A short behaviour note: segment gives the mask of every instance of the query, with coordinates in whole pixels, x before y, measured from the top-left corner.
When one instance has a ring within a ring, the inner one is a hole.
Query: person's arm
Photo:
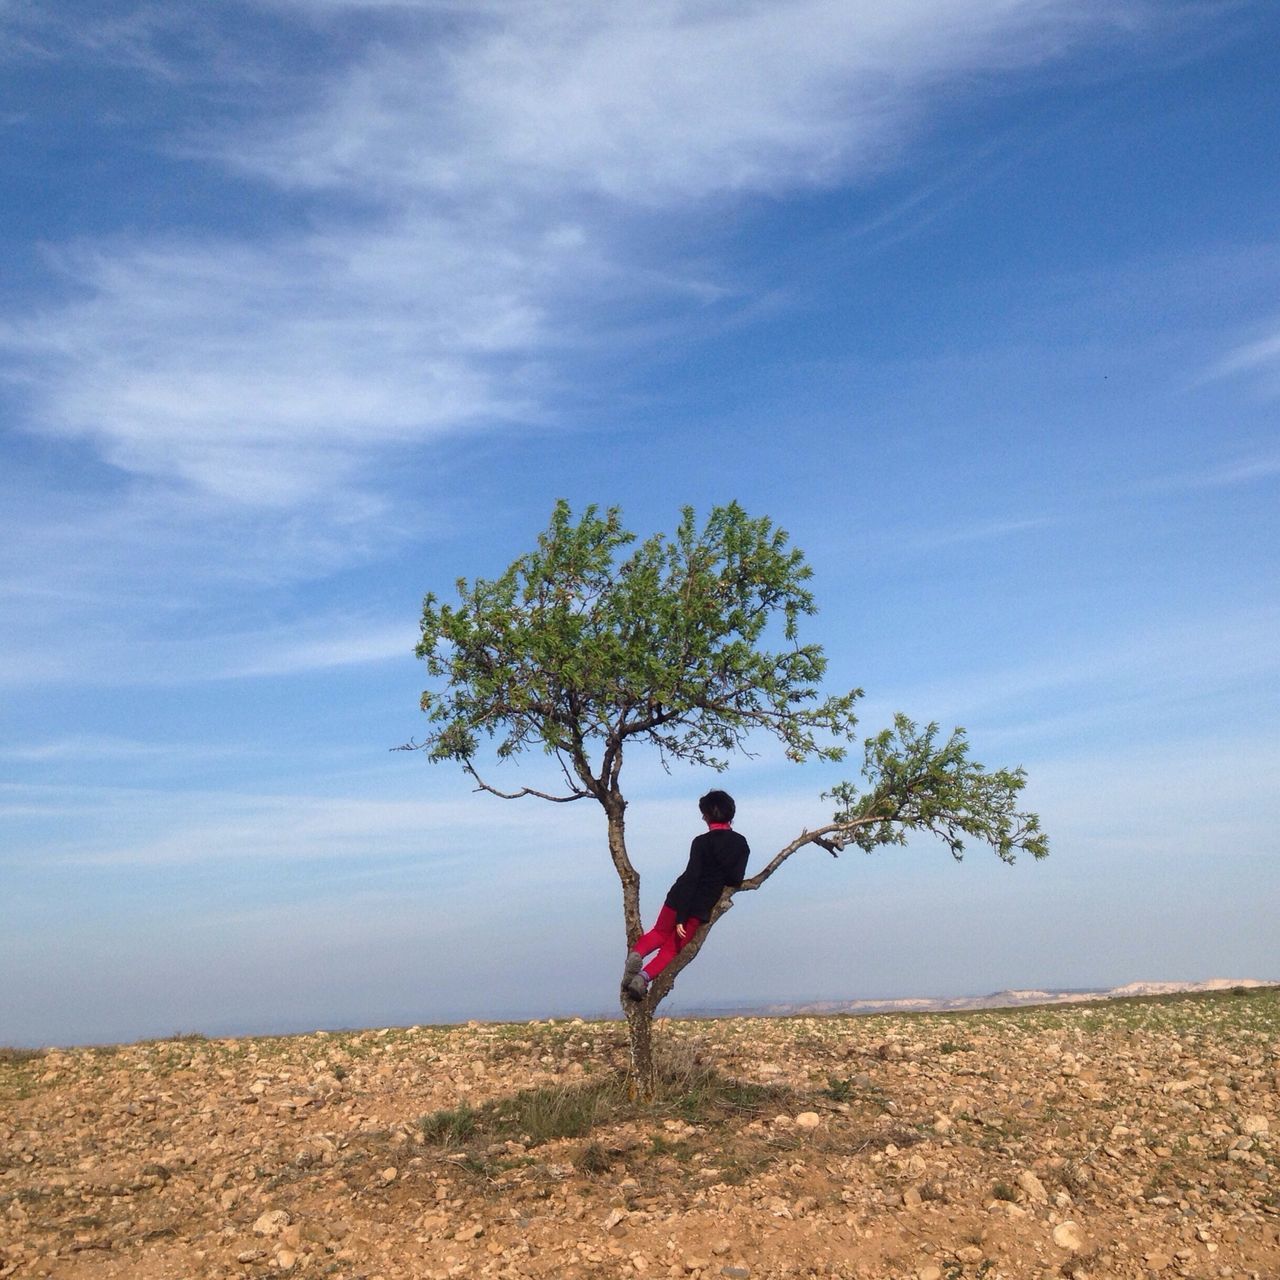
[[[676,934],[683,941],[687,935],[685,924],[690,914],[690,902],[704,868],[705,854],[703,847],[704,841],[702,837],[695,837],[691,844],[688,864],[685,871],[677,882],[682,888],[678,902],[671,904],[676,908],[677,917]]]
[[[726,872],[725,881],[726,885],[733,888],[740,887],[745,876],[745,872],[750,853],[749,846],[746,840],[742,837],[740,850],[733,859]]]

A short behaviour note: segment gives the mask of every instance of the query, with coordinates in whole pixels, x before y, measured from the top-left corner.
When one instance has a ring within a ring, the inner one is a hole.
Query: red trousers
[[[677,916],[675,910],[664,904],[653,928],[638,939],[632,949],[643,957],[656,950],[656,955],[644,967],[645,974],[652,981],[671,961],[700,926],[700,921],[692,916],[685,921],[685,939],[678,938],[676,931]]]

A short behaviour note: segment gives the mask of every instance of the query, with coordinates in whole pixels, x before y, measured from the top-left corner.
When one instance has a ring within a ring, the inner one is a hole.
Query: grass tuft
[[[440,1110],[424,1116],[418,1121],[422,1132],[428,1142],[446,1148],[460,1145],[475,1135],[478,1127],[477,1111],[465,1105],[457,1108]]]
[[[597,1127],[629,1119],[679,1118],[688,1123],[711,1124],[785,1105],[792,1100],[791,1090],[736,1080],[705,1066],[693,1063],[661,1073],[656,1100],[648,1106],[630,1101],[627,1080],[622,1072],[607,1072],[586,1083],[548,1085],[529,1089],[475,1108],[463,1107],[435,1112],[421,1118],[419,1125],[428,1143],[442,1147],[459,1146],[472,1141],[517,1140],[531,1147],[562,1139],[587,1137]]]
[[[26,1063],[43,1057],[46,1051],[42,1049],[32,1048],[0,1047],[0,1064],[6,1065]]]
[[[592,1141],[586,1145],[578,1155],[575,1161],[575,1165],[580,1172],[590,1175],[598,1175],[606,1173],[610,1169],[612,1161],[608,1151],[600,1142]]]

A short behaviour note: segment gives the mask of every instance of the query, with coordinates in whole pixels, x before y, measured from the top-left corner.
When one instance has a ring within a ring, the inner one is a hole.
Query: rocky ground
[[[660,1024],[659,1045],[674,1078],[655,1107],[636,1109],[616,1084],[625,1051],[620,1024],[569,1022],[378,1030],[269,1039],[168,1041],[37,1054],[0,1050],[0,1277],[82,1280],[302,1275],[361,1280],[455,1277],[871,1277],[960,1280],[1036,1277],[1280,1277],[1280,988],[1258,992],[961,1015],[677,1021]]]

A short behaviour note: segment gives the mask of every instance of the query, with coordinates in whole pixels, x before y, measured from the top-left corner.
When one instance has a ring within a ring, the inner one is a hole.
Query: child
[[[626,958],[622,988],[630,998],[644,1000],[650,983],[669,963],[708,917],[726,886],[741,886],[749,853],[748,842],[730,826],[736,810],[734,799],[724,791],[714,789],[699,799],[700,812],[709,830],[692,841],[687,867],[671,887],[653,929],[639,937]],[[657,954],[645,966],[643,958],[656,950]]]

